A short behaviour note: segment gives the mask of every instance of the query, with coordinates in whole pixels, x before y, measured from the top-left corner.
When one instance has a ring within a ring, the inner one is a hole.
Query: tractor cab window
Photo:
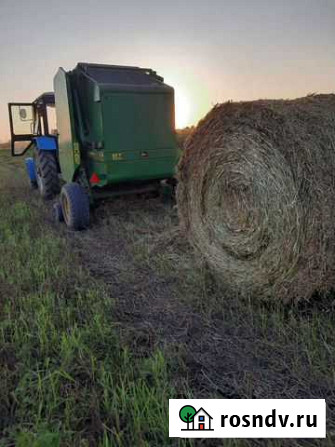
[[[13,133],[18,136],[29,135],[34,134],[34,111],[32,105],[13,105],[11,108],[11,113],[13,125]]]
[[[33,103],[8,103],[9,111],[11,137],[11,145],[12,155],[15,156],[23,155],[28,150],[32,147],[35,137],[40,136],[57,135],[56,127],[55,108],[55,101],[53,93],[45,93],[36,98]]]
[[[36,119],[33,105],[30,103],[10,103],[9,108],[10,126],[12,146],[12,155],[22,155],[31,144],[32,139],[37,133],[36,123]]]
[[[57,135],[56,113],[55,106],[49,106],[48,104],[47,109],[47,117],[49,132],[50,135]]]

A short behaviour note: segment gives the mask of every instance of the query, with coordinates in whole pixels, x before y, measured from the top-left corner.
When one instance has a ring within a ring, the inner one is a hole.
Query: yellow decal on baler
[[[112,156],[112,160],[115,161],[119,161],[123,160],[123,154],[121,153],[113,153]]]
[[[74,143],[73,148],[74,163],[77,165],[80,165],[80,152],[79,145],[78,143]]]

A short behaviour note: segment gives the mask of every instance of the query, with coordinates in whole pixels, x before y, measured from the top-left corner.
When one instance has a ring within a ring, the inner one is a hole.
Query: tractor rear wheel
[[[61,202],[64,220],[66,224],[70,229],[77,230],[81,230],[85,229],[89,226],[90,214],[90,207],[89,198],[83,187],[76,183],[69,183],[64,185],[61,191]]]
[[[52,199],[59,193],[60,189],[60,185],[58,173],[58,167],[56,157],[53,152],[40,150],[41,151],[37,151],[36,158],[36,171],[37,183],[39,191],[43,199],[48,200]]]

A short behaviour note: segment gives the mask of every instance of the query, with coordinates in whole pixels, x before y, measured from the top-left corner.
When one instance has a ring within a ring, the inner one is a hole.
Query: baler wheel
[[[89,225],[90,215],[90,209],[89,198],[86,192],[79,184],[75,183],[68,183],[63,186],[61,193],[61,202],[64,219],[65,223],[70,229],[77,230],[82,230],[86,229]]]
[[[47,151],[41,150],[37,152],[36,161],[36,169],[37,183],[39,191],[43,199],[50,200],[58,194],[60,190],[60,186],[58,174],[58,170],[57,161],[54,153]]]

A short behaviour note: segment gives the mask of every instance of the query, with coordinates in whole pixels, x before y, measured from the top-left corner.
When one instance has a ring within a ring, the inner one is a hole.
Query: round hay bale
[[[201,122],[188,140],[179,167],[179,181],[177,197],[180,220],[191,242],[203,255],[217,275],[229,289],[250,296],[293,298],[308,298],[316,291],[324,291],[335,287],[335,94],[323,95],[313,95],[294,100],[261,100],[252,102],[228,103],[215,106]]]

